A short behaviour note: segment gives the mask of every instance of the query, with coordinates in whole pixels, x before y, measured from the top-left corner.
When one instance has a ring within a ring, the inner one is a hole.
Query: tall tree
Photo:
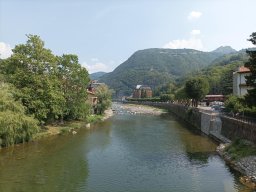
[[[86,69],[81,66],[78,61],[78,57],[75,55],[70,54],[66,55],[65,54],[61,57],[58,57],[58,77],[61,83],[61,92],[63,93],[65,100],[65,106],[63,106],[64,114],[64,118],[71,119],[83,119],[88,115],[89,111],[89,106],[87,106],[86,102],[85,102],[87,98],[87,90],[86,90],[89,83],[89,75]]]
[[[106,85],[101,85],[97,87],[96,91],[96,95],[98,98],[98,102],[96,108],[98,114],[103,114],[106,109],[111,106],[111,97],[112,93],[111,92]]]
[[[20,97],[22,102],[25,107],[26,106],[28,114],[34,114],[37,119],[42,123],[51,119],[58,119],[63,113],[62,107],[65,101],[63,95],[60,90],[59,82],[56,74],[57,70],[57,58],[52,54],[51,50],[45,48],[44,43],[39,36],[33,35],[27,35],[28,39],[26,44],[15,45],[12,56],[4,61],[4,65],[7,81],[15,85],[15,86],[20,92],[19,99]]]
[[[209,85],[208,81],[202,78],[198,77],[199,78],[193,78],[187,81],[185,85],[185,91],[187,95],[191,100],[192,98],[192,105],[195,107],[199,106],[198,105],[198,101],[202,100],[209,91]]]
[[[245,63],[245,67],[246,67],[250,69],[251,74],[245,77],[246,79],[246,84],[251,87],[253,88],[249,90],[248,89],[248,94],[245,95],[245,99],[249,107],[251,107],[256,106],[256,49],[249,49],[246,51],[249,56],[249,58],[248,62]],[[252,42],[253,45],[256,45],[256,32],[255,32],[250,35],[250,39],[247,39]]]
[[[233,93],[233,72],[234,71],[230,70],[226,72],[221,76],[220,83],[221,81],[220,86],[220,93],[224,95],[228,95]]]

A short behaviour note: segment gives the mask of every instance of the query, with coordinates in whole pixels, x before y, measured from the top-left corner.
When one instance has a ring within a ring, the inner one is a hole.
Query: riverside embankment
[[[179,118],[193,126],[201,131],[205,134],[217,140],[225,143],[230,141],[228,138],[223,135],[222,134],[222,122],[220,117],[218,113],[213,113],[215,112],[205,110],[201,110],[197,108],[190,108],[183,105],[176,104],[170,103],[164,103],[148,102],[144,102],[142,103],[136,103],[136,104],[143,105],[147,105],[156,107],[164,109],[169,111],[173,113]],[[132,103],[135,104],[133,101]],[[127,102],[130,103],[132,102]]]
[[[142,105],[146,105],[161,108],[169,111],[175,114],[179,118],[187,122],[195,127],[201,131],[205,134],[211,137],[224,143],[229,143],[229,142],[238,138],[241,139],[245,139],[255,144],[256,144],[256,124],[251,122],[245,121],[228,116],[222,114],[216,111],[208,110],[201,108],[193,108],[189,107],[179,104],[168,103],[152,102],[145,102],[141,103],[137,102],[127,102],[131,104]]]
[[[245,121],[240,120],[227,116],[221,114],[210,110],[206,110],[198,108],[191,108],[183,105],[170,103],[162,103],[144,102],[142,103],[135,103],[138,104],[147,105],[156,107],[164,109],[169,111],[174,114],[179,118],[188,123],[210,137],[220,142],[226,144],[218,148],[219,153],[232,167],[244,175],[249,176],[256,176],[256,156],[250,156],[244,157],[238,160],[233,160],[225,151],[223,146],[226,146],[233,141],[237,139],[244,139],[256,144],[256,125],[252,123]]]
[[[96,123],[100,121],[104,121],[111,117],[113,115],[113,111],[110,107],[109,109],[105,110],[103,115],[92,115],[86,120],[79,120],[81,121],[75,120],[66,122],[62,124],[48,125],[47,125],[35,136],[35,140],[40,139],[46,137],[63,134],[69,133],[76,134],[77,130],[81,128],[83,128],[90,129],[91,125],[91,124]]]

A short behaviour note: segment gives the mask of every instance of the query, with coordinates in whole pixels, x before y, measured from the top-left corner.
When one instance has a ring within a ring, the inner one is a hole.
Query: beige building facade
[[[245,77],[249,75],[250,75],[250,70],[247,68],[243,66],[242,66],[240,67],[239,67],[237,71],[233,72],[233,95],[239,96],[243,96],[247,94],[247,90],[251,88],[250,87],[246,85],[246,81]]]

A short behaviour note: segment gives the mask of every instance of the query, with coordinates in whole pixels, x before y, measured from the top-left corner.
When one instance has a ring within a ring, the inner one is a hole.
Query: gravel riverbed
[[[127,113],[134,114],[145,114],[156,115],[160,115],[164,113],[167,113],[162,109],[156,108],[149,106],[140,105],[130,104],[125,104],[113,103],[112,107],[112,111],[113,109],[114,113],[123,114]]]

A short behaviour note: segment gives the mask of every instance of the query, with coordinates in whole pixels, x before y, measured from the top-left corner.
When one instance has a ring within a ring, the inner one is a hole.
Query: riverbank
[[[87,120],[82,121],[69,121],[62,123],[64,124],[48,125],[44,126],[40,132],[36,135],[34,139],[38,139],[50,136],[65,134],[69,133],[74,134],[76,134],[78,129],[85,128],[90,129],[91,125],[92,124],[97,122],[104,121],[111,117],[113,114],[113,110],[111,109],[107,109],[104,113],[103,115],[93,115],[89,116]]]
[[[217,114],[204,112],[194,108],[189,109],[181,105],[170,104],[164,103],[144,103],[145,105],[150,106],[154,106],[166,109],[170,111],[186,122],[195,127],[213,139],[226,144],[221,144],[217,149],[217,151],[222,158],[226,161],[229,166],[233,168],[239,172],[243,175],[240,179],[240,182],[247,186],[251,188],[256,189],[256,158],[255,154],[251,153],[246,153],[251,150],[243,150],[240,145],[236,147],[238,148],[234,152],[234,148],[230,150],[233,151],[233,156],[226,152],[226,146],[230,145],[230,140],[226,138],[227,134],[223,137],[223,130],[229,133],[229,125],[227,128],[227,122],[223,118],[221,119]],[[232,157],[237,155],[237,159]],[[252,146],[245,146],[249,148]],[[224,120],[225,124],[222,125]],[[139,106],[144,106],[140,104]],[[233,137],[229,137],[230,139]],[[245,129],[242,130],[245,131]]]
[[[240,146],[235,147],[233,146],[237,144],[220,144],[217,148],[216,152],[217,151],[220,156],[234,169],[243,175],[243,176],[240,177],[240,182],[248,187],[253,188],[251,189],[256,189],[256,163],[255,146],[251,146],[250,142],[249,145],[245,145],[241,146],[241,144],[239,144]],[[246,149],[246,151],[249,151],[250,155],[245,155],[247,152],[243,152],[243,149]],[[244,155],[244,157],[237,157],[240,155]],[[239,142],[243,142],[245,141],[241,141]]]
[[[113,103],[113,106],[105,111],[103,115],[92,115],[88,117],[87,121],[76,121],[66,122],[62,125],[54,125],[56,126],[51,125],[45,126],[45,130],[39,133],[36,137],[37,138],[45,137],[54,135],[63,134],[69,133],[76,134],[76,130],[80,129],[81,128],[85,128],[89,129],[91,126],[91,124],[102,121],[106,120],[114,115],[114,112],[117,113],[127,112],[131,114],[141,114],[156,115],[160,115],[167,112],[165,110],[149,106],[144,106],[132,104],[125,104]]]

